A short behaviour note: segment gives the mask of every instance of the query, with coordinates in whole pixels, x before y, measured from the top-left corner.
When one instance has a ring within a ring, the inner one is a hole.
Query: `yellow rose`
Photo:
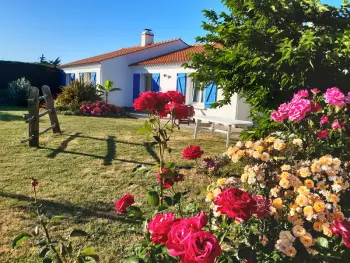
[[[307,217],[311,217],[313,214],[314,213],[313,208],[312,206],[305,206],[303,210],[304,216]]]
[[[321,201],[317,201],[315,202],[313,207],[315,211],[319,213],[324,211],[325,209],[325,204],[324,202],[320,200]]]
[[[308,167],[303,167],[299,169],[298,172],[300,175],[300,176],[304,178],[309,176],[311,175],[310,170]]]
[[[307,179],[304,181],[304,185],[309,189],[310,189],[314,187],[314,183],[311,179]]]
[[[311,171],[314,173],[319,172],[321,172],[321,166],[319,162],[318,161],[314,161],[316,162],[312,163],[311,167]]]
[[[286,189],[289,188],[290,184],[289,180],[284,178],[280,180],[279,184],[282,188]]]
[[[268,137],[265,141],[269,143],[275,143],[273,142],[277,139],[274,137]]]
[[[304,142],[300,139],[296,139],[298,138],[294,139],[292,143],[295,145],[300,147],[303,143]]]
[[[219,178],[217,181],[217,185],[220,186],[227,183],[227,182],[226,178]]]
[[[252,155],[255,159],[260,159],[261,155],[258,151],[254,151]]]
[[[275,208],[280,209],[284,208],[283,207],[283,203],[281,198],[277,198],[273,200],[272,204]]]
[[[260,157],[262,161],[266,162],[270,159],[270,155],[266,152],[262,153]]]
[[[295,257],[296,253],[297,253],[296,249],[292,246],[288,246],[284,251],[285,254],[290,257]]]
[[[296,199],[295,201],[296,203],[297,204],[302,207],[307,206],[309,202],[308,197],[302,194],[299,194]]]
[[[294,236],[299,237],[303,236],[307,233],[306,232],[305,228],[300,225],[295,225],[292,229],[292,231],[294,235]]]
[[[213,193],[211,192],[210,191],[207,195],[207,200],[212,201],[214,200]]]
[[[280,176],[282,178],[288,179],[290,175],[288,172],[282,172]]]
[[[328,188],[328,185],[323,181],[319,181],[321,182],[317,182],[317,184],[316,184],[319,189],[324,190]]]
[[[313,245],[313,239],[311,235],[312,234],[306,233],[304,236],[300,237],[300,240],[302,244],[306,247],[309,247]]]
[[[306,186],[300,186],[297,190],[297,191],[299,194],[308,195],[310,191],[309,190]]]
[[[245,173],[241,175],[241,181],[244,183],[246,183],[248,178],[248,174],[246,173]]]
[[[254,145],[252,141],[247,141],[245,144],[246,149],[247,148],[250,148]]]
[[[331,155],[328,155],[321,157],[319,160],[322,165],[331,165],[332,163],[332,157]]]
[[[264,147],[260,145],[258,146],[256,146],[255,149],[257,152],[262,153],[264,151]]]
[[[330,228],[328,222],[327,224],[323,224],[322,226],[323,234],[330,237],[332,236],[332,232]]]

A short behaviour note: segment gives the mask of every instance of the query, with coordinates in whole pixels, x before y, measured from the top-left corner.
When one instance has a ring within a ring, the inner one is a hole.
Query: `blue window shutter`
[[[133,101],[137,98],[139,97],[140,91],[140,74],[134,74],[133,77]]]
[[[152,76],[152,91],[156,92],[160,91],[160,74],[158,73],[153,73]]]
[[[181,92],[185,97],[186,95],[186,82],[187,74],[185,73],[178,73],[177,76],[177,91]]]
[[[205,103],[205,108],[211,108],[211,104],[217,100],[217,86],[212,81],[205,89],[205,98],[204,105]]]
[[[94,86],[96,83],[96,72],[91,72],[91,82]]]
[[[70,80],[72,83],[75,79],[75,73],[71,73],[70,76]]]
[[[59,72],[61,73],[61,84],[62,86],[66,86],[67,82],[66,84],[66,80],[67,76],[64,71]]]

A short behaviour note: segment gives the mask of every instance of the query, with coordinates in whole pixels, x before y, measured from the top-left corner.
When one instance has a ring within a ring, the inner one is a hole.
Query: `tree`
[[[55,66],[55,67],[60,65],[61,64],[61,60],[60,57],[57,57],[56,59],[52,61],[53,60],[50,60],[50,64]]]
[[[49,65],[53,65],[55,67],[60,65],[61,61],[60,57],[58,57],[54,60],[47,61],[45,56],[44,55],[43,53],[39,58],[39,62],[40,64]]]
[[[213,106],[222,106],[230,103],[231,97],[234,93],[238,93],[245,98],[251,108],[253,117],[257,118],[263,114],[268,115],[269,111],[284,101],[289,100],[295,90],[314,87],[324,90],[330,87],[337,86],[343,90],[349,89],[350,75],[348,71],[350,67],[350,13],[348,5],[344,5],[339,8],[322,4],[317,0],[223,0],[229,12],[218,14],[212,10],[203,10],[208,22],[203,22],[202,27],[208,32],[204,37],[197,37],[197,41],[206,44],[206,53],[192,54],[192,62],[184,65],[197,71],[193,75],[194,81],[205,83],[213,81],[222,89],[224,98]]]
[[[108,104],[108,96],[110,92],[112,92],[117,91],[122,89],[118,88],[113,88],[114,82],[110,80],[105,80],[104,85],[105,86],[103,86],[99,84],[97,85],[97,89],[101,94],[105,96],[105,99]]]
[[[39,58],[39,63],[42,64],[47,64],[48,62],[47,63],[46,58],[43,53]]]

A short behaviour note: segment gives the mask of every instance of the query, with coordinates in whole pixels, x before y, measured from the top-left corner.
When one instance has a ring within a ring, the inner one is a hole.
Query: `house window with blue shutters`
[[[180,92],[185,96],[186,96],[186,83],[187,77],[186,73],[178,73],[177,76],[177,83],[176,90]]]
[[[91,72],[90,78],[90,82],[94,85],[96,85],[96,72]]]
[[[84,82],[84,73],[79,73],[79,80],[80,82]]]
[[[211,108],[211,104],[217,101],[217,88],[216,84],[212,82],[208,85],[207,86],[204,90],[204,104],[205,108]]]
[[[70,77],[70,80],[68,81],[73,82],[75,81],[75,73],[71,73],[69,77]]]
[[[140,74],[134,74],[133,77],[133,101],[137,98],[139,97],[140,91]]]
[[[158,73],[153,73],[152,76],[152,91],[156,92],[160,91],[160,74]]]

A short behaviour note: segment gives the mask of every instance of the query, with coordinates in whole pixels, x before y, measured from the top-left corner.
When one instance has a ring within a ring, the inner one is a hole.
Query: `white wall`
[[[102,68],[102,82],[107,79],[114,81],[114,86],[122,89],[121,91],[117,91],[110,94],[109,97],[110,102],[116,105],[121,106],[132,107],[133,101],[133,67],[129,67],[129,65],[134,63],[165,54],[188,47],[189,46],[180,40],[172,42],[133,53],[103,61],[101,62]]]
[[[182,64],[169,64],[165,65],[161,65],[139,66],[131,66],[132,70],[132,74],[137,73],[142,74],[151,73],[160,73],[160,87],[161,91],[165,92],[169,90],[176,90],[177,84],[177,73],[187,73],[186,94],[186,104],[192,104],[192,80],[188,75],[194,71],[191,69],[186,69],[180,66]],[[193,104],[197,116],[205,115],[220,116],[240,120],[248,120],[249,112],[249,107],[237,94],[233,94],[231,101],[231,104],[215,109],[205,109],[204,104]],[[218,88],[217,93],[217,100],[223,99],[222,90]],[[141,75],[140,90],[143,91],[144,87],[143,76]]]
[[[65,73],[66,74],[74,73],[75,75],[75,79],[78,80],[79,80],[79,73],[96,72],[96,84],[99,84],[103,83],[101,81],[102,76],[101,75],[101,65],[99,64],[93,64],[89,65],[85,65],[73,67],[62,68],[62,69]]]

